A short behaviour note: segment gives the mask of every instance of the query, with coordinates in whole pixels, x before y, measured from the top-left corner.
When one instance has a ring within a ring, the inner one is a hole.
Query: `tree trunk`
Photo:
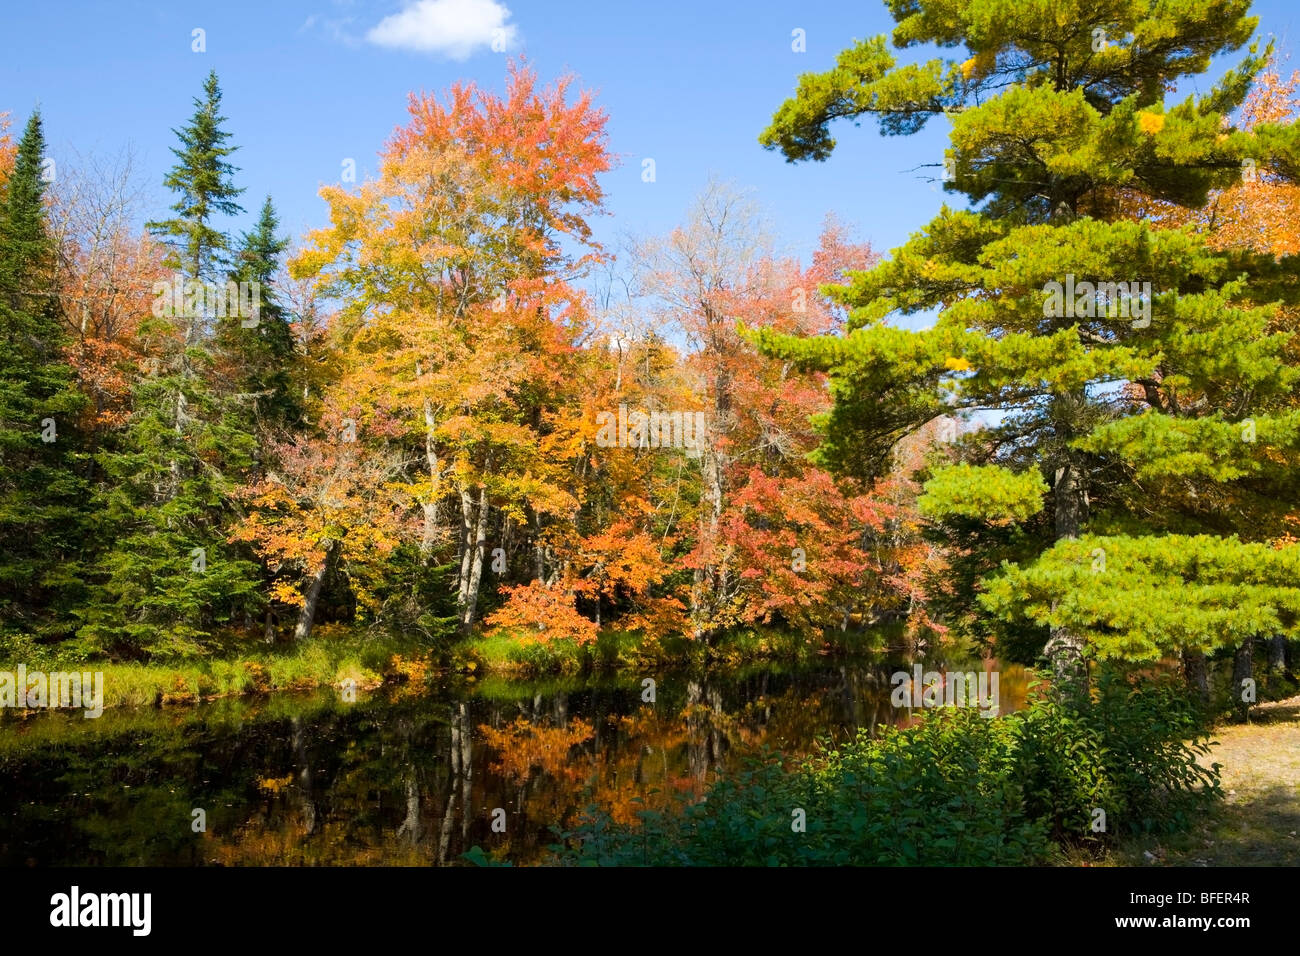
[[[434,439],[435,419],[432,404],[427,398],[424,403],[424,416],[426,425],[425,454],[430,480],[429,501],[421,503],[424,522],[421,544],[421,554],[426,563],[430,560],[438,534],[439,521],[438,492],[437,486],[440,475],[439,463]]]
[[[462,628],[466,633],[471,629],[475,621],[485,553],[488,513],[488,500],[486,487],[482,486],[480,490],[476,525],[472,549],[467,549],[468,565],[468,581],[466,585],[461,622]]]
[[[426,564],[430,561],[437,538],[439,515],[438,502],[421,502],[420,506],[423,514],[423,528],[420,547],[421,555]]]
[[[414,768],[411,768],[405,781],[406,803],[406,816],[397,829],[396,835],[399,839],[405,837],[411,846],[418,844],[422,831],[420,812],[420,795],[415,776]]]
[[[1052,627],[1045,651],[1052,666],[1056,686],[1070,695],[1082,699],[1086,697],[1088,686],[1088,675],[1084,652],[1085,646],[1083,638],[1067,627]],[[1053,493],[1055,516],[1055,528],[1057,540],[1078,538],[1083,525],[1085,516],[1085,497],[1081,470],[1072,457],[1068,457],[1058,469]]]
[[[317,608],[330,565],[333,548],[333,541],[325,543],[325,558],[320,569],[314,575],[303,605],[301,609],[294,637],[295,642],[305,641],[310,635],[313,627]]]
[[[1189,692],[1202,708],[1208,707],[1210,702],[1207,661],[1204,653],[1200,651],[1183,650],[1182,655],[1183,669],[1185,681]]]
[[[546,577],[545,558],[545,548],[542,542],[542,530],[540,518],[530,506],[529,510],[529,518],[533,536],[534,578],[539,581],[544,581]]]
[[[1269,669],[1275,672],[1285,674],[1287,670],[1287,637],[1283,634],[1276,634],[1269,641]]]
[[[713,618],[728,584],[726,567],[715,564],[719,526],[726,499],[725,480],[728,459],[719,446],[720,439],[729,431],[732,376],[724,364],[719,364],[710,387],[712,400],[709,419],[702,434],[696,434],[697,447],[701,446],[700,463],[702,481],[700,517],[700,546],[703,560],[693,573],[690,613],[694,639],[707,639],[713,631]],[[714,329],[726,323],[726,318],[716,314],[713,305],[706,301],[701,303],[708,324]],[[722,354],[718,348],[716,358]]]
[[[306,749],[302,723],[300,718],[296,716],[291,719],[291,743],[294,754],[294,761],[298,769],[298,792],[304,819],[305,834],[310,835],[315,832],[317,820],[317,809],[314,799],[313,777]]]
[[[697,680],[690,680],[687,684],[686,732],[688,764],[691,775],[702,784],[707,773],[707,742],[704,736],[706,732],[705,722],[701,715],[702,708],[698,706],[702,701],[704,694],[703,686]]]
[[[726,590],[726,569],[715,566],[714,559],[725,496],[723,482],[725,463],[714,442],[714,432],[710,429],[701,458],[701,467],[704,486],[701,514],[701,548],[705,561],[694,571],[691,598],[691,616],[694,623],[694,637],[698,639],[707,637],[711,629],[713,613],[716,608],[718,595]],[[726,412],[715,409],[715,418]]]
[[[449,754],[448,765],[449,771],[445,810],[440,830],[437,859],[440,864],[447,862],[458,797],[457,785],[462,772],[460,738],[460,724],[457,714],[457,710],[453,708],[449,728]]]
[[[461,514],[460,541],[460,553],[461,563],[458,579],[457,603],[462,612],[466,605],[470,574],[472,534],[473,524],[473,502],[470,492],[466,487],[460,490]]]
[[[461,731],[459,735],[460,753],[459,757],[461,773],[461,807],[462,841],[467,841],[471,822],[469,809],[471,805],[473,784],[472,771],[472,730],[467,705],[463,701],[458,706],[458,718],[461,724]]]
[[[1237,650],[1234,660],[1232,683],[1232,695],[1235,708],[1242,719],[1246,719],[1251,705],[1256,698],[1252,684],[1246,683],[1253,680],[1254,637],[1245,638]],[[1247,693],[1248,688],[1252,693]]]

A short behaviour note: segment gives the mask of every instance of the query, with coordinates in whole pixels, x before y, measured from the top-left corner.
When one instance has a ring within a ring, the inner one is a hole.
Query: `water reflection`
[[[0,795],[0,863],[7,865],[237,865],[454,864],[474,844],[503,859],[529,863],[542,857],[556,827],[571,826],[582,807],[595,803],[625,821],[645,806],[663,805],[675,794],[698,795],[742,754],[763,746],[794,754],[807,753],[817,741],[909,722],[919,715],[914,707],[892,707],[890,675],[909,664],[849,661],[798,673],[764,669],[729,675],[658,675],[654,703],[642,702],[640,678],[536,683],[483,682],[390,688],[345,704],[329,693],[214,702],[190,709],[108,711],[98,721],[54,713],[0,723],[0,770],[8,784]],[[1028,677],[1019,667],[1001,667],[1000,704],[1005,712],[1022,704]],[[206,831],[195,832],[193,809],[206,813]],[[942,670],[945,664],[931,659],[925,669]]]

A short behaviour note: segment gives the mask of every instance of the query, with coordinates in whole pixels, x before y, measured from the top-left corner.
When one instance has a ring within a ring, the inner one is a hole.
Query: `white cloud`
[[[356,17],[349,17],[330,18],[314,13],[307,17],[303,24],[299,28],[298,33],[315,32],[324,33],[328,35],[334,40],[349,46],[354,46],[362,42],[353,27]],[[343,6],[338,0],[334,0],[334,6]]]
[[[505,22],[513,15],[504,5],[496,0],[416,0],[401,11],[385,18],[369,31],[367,38],[370,42],[382,46],[445,55],[456,60],[464,60],[481,47],[491,47],[495,38],[498,48],[514,46],[518,28]]]

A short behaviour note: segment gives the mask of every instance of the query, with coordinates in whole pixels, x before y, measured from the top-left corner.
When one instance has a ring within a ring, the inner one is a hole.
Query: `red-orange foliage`
[[[519,635],[524,642],[532,641],[546,643],[557,640],[571,641],[581,646],[595,643],[598,631],[597,623],[577,612],[572,586],[550,585],[538,580],[526,585],[505,586],[501,589],[507,597],[506,603],[485,620],[490,627]]]

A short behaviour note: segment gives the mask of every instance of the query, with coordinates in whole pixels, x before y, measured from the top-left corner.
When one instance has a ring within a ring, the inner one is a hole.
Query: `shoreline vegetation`
[[[432,643],[424,636],[325,623],[305,641],[253,645],[235,635],[216,644],[208,656],[172,661],[101,661],[71,656],[31,642],[10,642],[10,657],[0,658],[0,672],[14,672],[20,663],[30,672],[87,671],[104,673],[104,708],[183,706],[226,698],[345,687],[348,680],[356,691],[370,691],[386,685],[421,683],[449,677],[522,682],[555,677],[620,676],[692,671],[737,672],[753,667],[807,665],[813,662],[886,657],[911,664],[931,657],[975,659],[950,642],[916,645],[901,626],[885,626],[812,638],[800,632],[750,629],[724,634],[709,644],[680,634],[650,639],[630,632],[604,630],[589,644],[566,640],[542,641],[499,632],[479,633],[461,641]],[[1222,654],[1208,660],[1205,711],[1208,719],[1243,723],[1229,683],[1242,666],[1236,655]],[[1258,712],[1293,697],[1300,684],[1293,675],[1270,668],[1261,648],[1252,671],[1260,677]],[[1148,667],[1122,668],[1137,677],[1179,673],[1180,662],[1168,659]],[[13,714],[30,715],[43,708],[12,708]]]
[[[900,649],[897,628],[850,634],[835,642],[810,640],[806,635],[766,631],[740,631],[708,645],[680,636],[648,641],[626,632],[604,632],[589,646],[570,641],[528,642],[506,634],[479,635],[452,646],[432,646],[422,637],[322,624],[304,643],[266,645],[250,650],[248,641],[234,642],[206,657],[174,662],[102,662],[73,659],[33,645],[22,659],[0,660],[0,671],[13,671],[20,662],[32,671],[87,670],[104,672],[104,707],[174,706],[238,696],[342,687],[348,679],[362,692],[388,684],[420,681],[452,675],[522,680],[553,676],[711,668],[731,669],[767,663],[795,664]]]
[[[986,721],[970,708],[941,708],[916,723],[825,745],[804,758],[763,754],[716,782],[699,801],[683,797],[677,806],[640,811],[631,822],[591,806],[552,848],[553,862],[563,865],[683,866],[1015,866],[1059,864],[1105,857],[1116,843],[1133,834],[1178,834],[1220,804],[1220,765],[1211,759],[1210,729],[1172,675],[1146,677],[1100,668],[1090,707],[1078,708],[1068,694],[1041,685],[1019,711]],[[493,865],[493,857],[477,848],[467,856],[478,865]]]

